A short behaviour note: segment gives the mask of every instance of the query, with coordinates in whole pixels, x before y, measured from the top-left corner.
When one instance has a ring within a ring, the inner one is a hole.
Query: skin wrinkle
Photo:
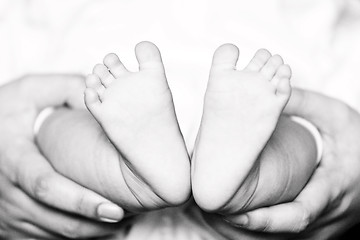
[[[140,178],[135,172],[131,166],[131,163],[118,151],[117,150],[119,168],[124,173],[122,174],[127,174],[130,178],[134,179],[135,184],[136,183],[140,183],[137,185],[141,188],[145,187],[153,191],[150,186],[146,183],[144,179]],[[141,198],[131,186],[131,182],[130,184],[127,180],[127,178],[124,178],[126,184],[128,188],[132,194],[139,204],[141,206],[146,209],[146,206],[141,199]],[[104,137],[103,132],[99,132],[98,135],[99,143]],[[128,169],[129,170],[125,172],[122,167],[122,165],[125,165]],[[106,138],[111,144],[115,147],[112,143],[110,139]],[[99,180],[100,178],[100,182],[104,182],[101,177],[98,177]],[[96,172],[97,176],[101,176],[99,172]],[[124,161],[125,164],[121,164],[120,161]],[[163,199],[161,199],[157,194],[157,198],[158,197],[165,202]],[[130,176],[128,173],[129,171],[131,174]],[[153,203],[158,203],[155,201],[153,201]],[[141,182],[145,184],[140,184]],[[143,192],[147,192],[149,191],[145,191]]]
[[[133,179],[135,184],[136,184],[141,187],[139,188],[143,188],[147,189],[144,191],[147,195],[149,191],[150,192],[153,193],[156,197],[162,201],[163,202],[159,205],[158,201],[154,201],[151,195],[148,195],[149,199],[157,206],[164,204],[166,201],[157,194],[154,190],[140,175],[136,173],[136,171],[132,165],[127,159],[127,158],[123,156],[121,152],[118,152],[120,158],[118,159],[122,159],[125,161],[121,165],[119,160],[119,166],[121,169],[124,175],[124,179],[129,189],[134,196],[136,198],[140,205],[146,208],[146,206],[144,203],[143,205],[141,194],[137,193],[132,186],[132,184],[126,179],[125,175],[130,177],[130,179]],[[125,171],[122,166],[122,165],[126,166],[128,171],[125,172]],[[132,174],[131,175],[127,174],[128,172]]]
[[[239,190],[240,189],[244,188],[243,184],[247,181],[249,176],[253,178],[255,178],[255,186],[253,181],[251,181],[253,187],[253,191],[252,192],[249,196],[244,202],[245,203],[241,205],[240,209],[232,213],[233,214],[235,214],[243,212],[252,202],[255,196],[255,195],[259,181],[259,177],[256,177],[260,175],[258,168],[257,169],[258,174],[252,174],[251,171],[251,169],[248,175],[240,185],[238,191],[234,192],[234,195],[225,203],[223,207],[229,204],[235,197],[235,196]],[[247,192],[249,191],[244,191]],[[255,165],[254,167],[256,167]]]

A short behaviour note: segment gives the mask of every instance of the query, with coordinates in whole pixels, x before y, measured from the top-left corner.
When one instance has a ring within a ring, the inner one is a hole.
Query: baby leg
[[[67,177],[81,184],[85,187],[95,191],[114,202],[124,207],[129,211],[135,211],[141,207],[127,186],[123,178],[119,163],[121,157],[107,138],[100,126],[86,110],[72,110],[65,108],[57,110],[44,121],[37,135],[37,141],[40,149],[57,171]],[[159,206],[162,202],[158,201]]]
[[[230,202],[226,213],[218,214],[202,212],[203,219],[211,229],[228,239],[289,239],[289,236],[279,234],[279,235],[247,231],[241,228],[242,223],[235,212],[242,212],[263,206],[268,206],[283,202],[292,201],[301,191],[315,169],[317,152],[314,138],[310,132],[302,126],[286,117],[281,117],[279,121],[278,125],[269,141],[259,158],[259,166],[255,176],[249,176],[249,179],[255,179],[255,181],[245,180],[246,184],[242,185],[239,191],[243,193],[246,204],[243,202]]]

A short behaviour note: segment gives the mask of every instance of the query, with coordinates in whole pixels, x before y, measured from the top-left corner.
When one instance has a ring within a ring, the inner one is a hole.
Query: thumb
[[[267,232],[287,232],[298,233],[304,230],[313,222],[318,218],[334,199],[334,193],[332,190],[324,171],[318,169],[306,187],[293,202],[285,203],[269,207],[257,209],[238,216],[234,216],[230,218],[227,217],[227,220],[246,229]]]
[[[295,115],[303,118],[311,122],[318,128],[320,132],[333,132],[338,130],[342,128],[346,117],[348,114],[350,108],[344,103],[339,100],[311,91],[307,90],[293,88],[292,95],[284,111],[284,113],[291,115]]]
[[[66,104],[73,108],[81,108],[85,109],[85,106],[83,98],[83,94],[85,89],[84,76],[77,74],[40,74],[38,75],[31,75],[27,76],[22,79],[24,85],[25,85],[24,89],[27,89],[26,94],[27,98],[31,100],[39,111],[47,107],[56,106],[60,106]]]

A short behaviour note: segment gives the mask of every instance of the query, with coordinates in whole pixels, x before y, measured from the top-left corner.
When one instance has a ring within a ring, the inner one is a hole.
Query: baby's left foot
[[[258,175],[253,172],[259,170],[256,161],[273,132],[277,124],[279,117],[289,98],[291,92],[290,81],[291,70],[288,66],[283,64],[282,58],[277,55],[272,56],[267,50],[259,50],[245,69],[241,71],[235,70],[239,54],[237,47],[230,44],[225,44],[217,49],[214,55],[210,76],[204,102],[203,116],[194,152],[192,164],[192,185],[194,198],[200,207],[209,211],[216,211],[223,208],[227,203],[235,198],[239,205],[245,204],[250,197],[238,190],[244,185],[248,185],[248,192],[255,191]],[[248,181],[248,176],[255,176],[255,179]]]

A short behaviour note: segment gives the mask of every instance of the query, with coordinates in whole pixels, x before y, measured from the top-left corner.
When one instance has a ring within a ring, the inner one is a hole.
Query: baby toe
[[[89,111],[95,116],[96,116],[98,111],[101,104],[101,102],[99,96],[95,90],[91,88],[86,88],[84,94],[84,98],[85,104]]]
[[[100,87],[102,85],[100,80],[98,76],[94,74],[91,74],[87,76],[85,81],[86,87],[96,89]]]
[[[101,100],[105,88],[104,87],[101,82],[99,77],[95,74],[91,74],[87,76],[85,82],[87,88],[90,88],[97,92],[97,93]]]
[[[265,77],[267,80],[271,80],[273,76],[274,76],[278,69],[283,63],[283,60],[281,56],[279,55],[274,55],[269,59],[260,71]]]
[[[276,87],[276,94],[278,98],[281,102],[283,105],[284,108],[286,104],[289,99],[291,94],[291,90],[290,79],[288,78],[281,78],[278,83]]]
[[[251,61],[249,63],[245,68],[244,70],[251,71],[260,71],[266,63],[270,58],[271,57],[271,53],[268,50],[264,49],[259,49],[255,54]]]
[[[273,86],[277,86],[280,80],[280,79],[285,78],[290,79],[292,72],[291,74],[291,69],[289,65],[285,64],[282,64],[277,70],[274,77],[271,79],[271,83],[275,85]]]
[[[114,79],[114,77],[110,73],[105,65],[101,64],[96,64],[93,70],[94,75],[95,74],[98,75],[99,79],[100,78],[102,84],[106,87],[107,87],[111,84]]]
[[[119,78],[120,76],[128,71],[122,63],[117,55],[113,53],[110,53],[105,56],[103,61],[104,65],[108,68],[110,72],[115,78]]]

